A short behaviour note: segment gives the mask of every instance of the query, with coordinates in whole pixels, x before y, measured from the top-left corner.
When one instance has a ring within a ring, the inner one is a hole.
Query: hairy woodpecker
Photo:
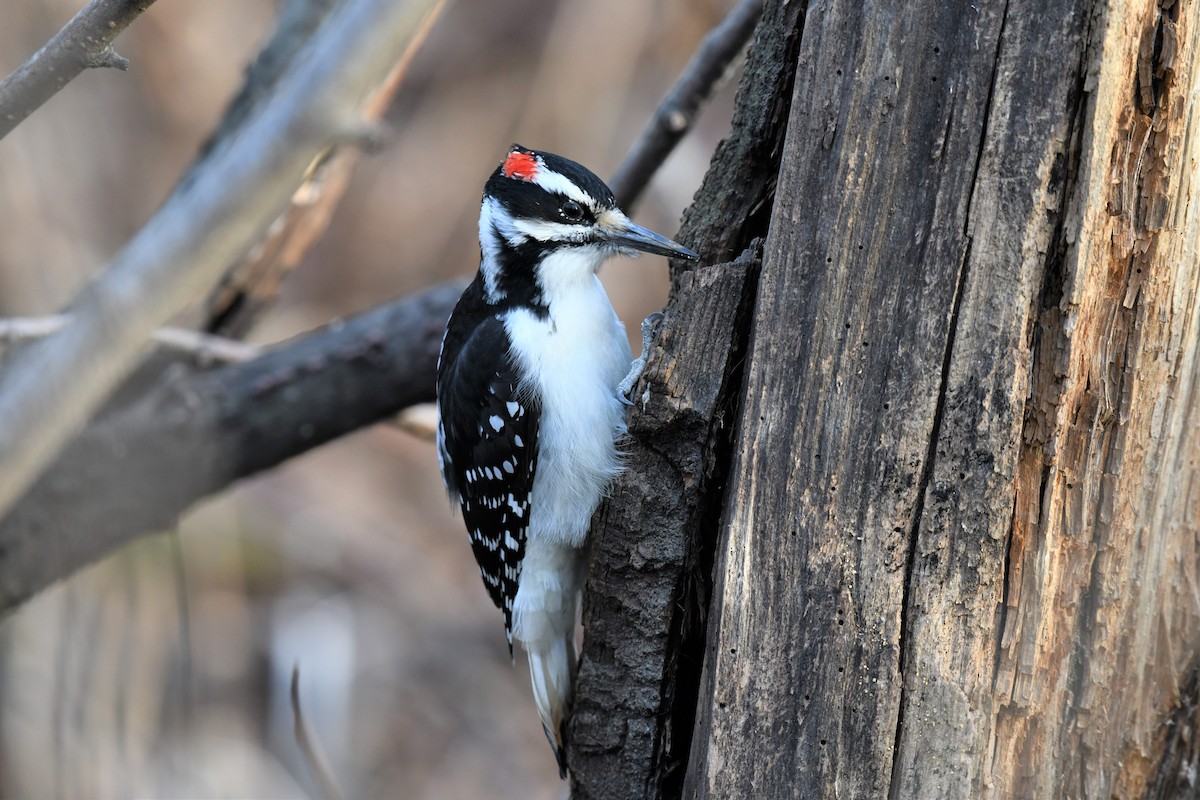
[[[544,728],[565,778],[564,729],[571,707],[576,660],[575,628],[586,567],[585,545],[590,519],[620,465],[616,441],[625,432],[624,395],[640,372],[641,360],[631,369],[631,353],[625,333],[595,273],[612,254],[646,252],[697,260],[698,254],[633,222],[617,207],[611,190],[595,174],[567,158],[514,145],[484,186],[479,225],[481,260],[478,274],[461,297],[446,327],[438,365],[438,451],[444,481],[452,497],[459,501],[485,587],[503,614],[510,652],[514,638],[527,650],[534,699]]]

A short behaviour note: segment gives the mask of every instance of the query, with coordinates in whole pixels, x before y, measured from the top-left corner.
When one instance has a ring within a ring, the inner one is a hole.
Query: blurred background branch
[[[202,328],[209,333],[238,338],[246,335],[277,298],[282,283],[323,234],[361,156],[361,148],[343,147],[332,150],[314,164],[283,212],[249,254],[226,273],[204,302]],[[204,169],[208,155],[222,141],[232,136],[284,75],[293,68],[297,57],[338,0],[291,0],[281,11],[274,35],[249,68],[241,90],[232,101],[221,122],[188,173]],[[425,34],[421,35],[406,51],[384,84],[373,94],[360,113],[364,127],[377,125],[390,104]]]
[[[100,404],[135,363],[152,331],[195,299],[235,260],[246,253],[275,219],[313,164],[328,148],[361,133],[360,108],[392,72],[405,50],[423,35],[440,0],[409,0],[400,4],[381,0],[349,0],[317,33],[305,57],[233,139],[210,155],[206,169],[193,173],[73,305],[70,324],[61,331],[16,353],[0,375],[0,514],[7,510]]]
[[[735,60],[746,46],[762,14],[763,0],[742,0],[718,25],[706,35],[689,63],[610,181],[610,186],[620,206],[629,214],[654,172],[654,165],[660,164],[692,127],[702,106],[728,75]]]
[[[310,772],[321,789],[321,800],[343,800],[345,794],[341,791],[319,739],[307,723],[302,706],[300,692],[300,666],[298,662],[293,668],[290,689],[290,700],[294,718],[294,733],[298,744],[305,757]]]
[[[260,348],[236,340],[183,328],[165,327],[154,330],[151,341],[164,349],[192,357],[201,367],[215,362],[239,362],[246,361],[260,354]],[[52,315],[43,317],[0,318],[0,343],[11,344],[41,339],[64,328],[70,322],[66,315]]]
[[[125,70],[129,65],[128,60],[116,53],[111,42],[139,15],[153,4],[154,0],[92,0],[53,37],[13,73],[0,82],[0,138],[2,138],[86,68],[110,67]]]
[[[102,417],[78,436],[0,524],[0,607],[8,608],[137,535],[168,529],[198,499],[337,437],[380,420],[406,406],[433,400],[435,367],[444,324],[464,285],[455,281],[335,324],[248,362],[206,371],[163,383],[136,402]]]

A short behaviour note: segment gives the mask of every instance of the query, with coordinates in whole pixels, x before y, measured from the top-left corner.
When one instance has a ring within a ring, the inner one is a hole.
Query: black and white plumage
[[[442,418],[440,428],[443,476],[449,491],[459,498],[471,545],[485,585],[493,602],[503,610],[506,634],[511,653],[513,608],[529,522],[529,499],[537,464],[537,433],[541,400],[532,392],[519,393],[520,378],[509,357],[511,342],[499,317],[487,314],[473,330],[467,331],[460,325],[451,325],[442,347],[446,360],[454,365],[439,382],[439,404],[460,411]],[[465,313],[458,316],[460,322],[473,316]]]
[[[610,189],[591,172],[568,159],[514,145],[485,186],[480,217],[481,269],[456,306],[447,327],[438,366],[438,449],[444,480],[452,496],[459,501],[485,587],[503,614],[510,647],[516,638],[528,653],[533,691],[543,724],[565,777],[564,730],[572,698],[578,604],[586,569],[585,546],[590,518],[619,467],[616,441],[624,431],[624,399],[616,389],[630,371],[632,355],[623,329],[595,273],[611,254],[641,251],[694,259],[697,254],[632,222],[617,208]]]

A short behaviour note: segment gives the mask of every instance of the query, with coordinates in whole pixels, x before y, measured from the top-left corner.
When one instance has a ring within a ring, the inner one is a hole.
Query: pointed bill
[[[689,260],[699,260],[699,254],[659,234],[629,220],[625,215],[614,209],[606,214],[600,224],[606,233],[609,242],[624,250],[633,250]]]

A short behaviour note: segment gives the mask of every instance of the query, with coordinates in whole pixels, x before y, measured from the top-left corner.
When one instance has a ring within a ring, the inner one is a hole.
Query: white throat
[[[595,246],[564,248],[548,255],[537,267],[536,277],[545,305],[549,307],[553,316],[556,304],[570,303],[573,297],[581,293],[591,294],[595,291],[597,271],[613,252],[600,244]]]

